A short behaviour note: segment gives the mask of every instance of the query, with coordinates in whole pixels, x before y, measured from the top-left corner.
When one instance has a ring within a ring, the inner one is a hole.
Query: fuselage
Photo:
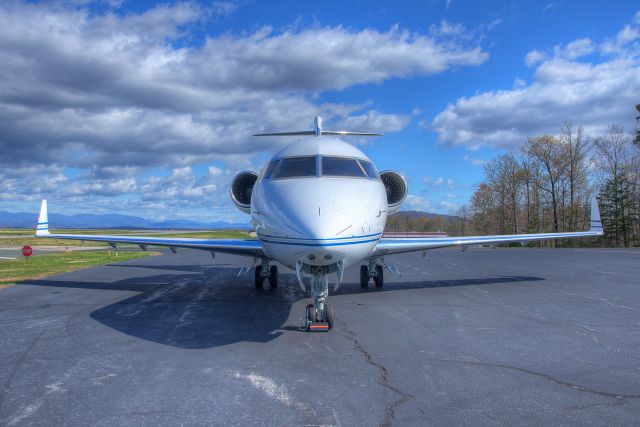
[[[264,166],[257,181],[253,187],[251,199],[251,212],[253,224],[267,256],[291,268],[295,268],[297,262],[312,266],[332,265],[340,261],[345,269],[358,263],[372,254],[383,232],[387,217],[388,204],[385,187],[373,165],[364,153],[352,145],[336,138],[322,137],[312,137],[292,143],[274,155]]]

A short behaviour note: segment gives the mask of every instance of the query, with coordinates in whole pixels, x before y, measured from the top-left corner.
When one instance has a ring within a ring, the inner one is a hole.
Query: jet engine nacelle
[[[408,188],[405,179],[398,173],[391,171],[384,171],[379,174],[385,187],[388,205],[388,213],[392,213],[399,209],[408,194]]]
[[[237,174],[233,179],[230,190],[230,196],[232,200],[239,209],[245,213],[250,214],[251,212],[251,198],[254,185],[258,178],[258,173],[251,171],[245,171]]]

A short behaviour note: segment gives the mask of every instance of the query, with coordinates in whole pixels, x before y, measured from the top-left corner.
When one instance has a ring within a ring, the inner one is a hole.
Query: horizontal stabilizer
[[[352,136],[384,136],[383,134],[377,133],[356,132],[344,131],[321,131],[321,135],[329,135]],[[316,134],[312,131],[294,131],[292,132],[285,132],[267,133],[255,134],[252,136],[311,136]]]
[[[252,136],[301,136],[310,135],[314,135],[316,134],[312,131],[294,131],[290,132],[285,132],[267,133],[255,134]]]
[[[328,131],[322,130],[322,121],[321,117],[317,116],[314,121],[314,131],[291,131],[287,132],[265,133],[255,134],[252,136],[311,136],[309,135],[317,136],[328,135],[351,136],[383,136],[383,134],[377,133],[362,132],[340,131]]]

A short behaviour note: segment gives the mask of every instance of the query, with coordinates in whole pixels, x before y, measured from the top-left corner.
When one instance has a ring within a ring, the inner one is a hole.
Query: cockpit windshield
[[[317,175],[316,160],[316,156],[307,156],[305,157],[297,157],[285,158],[280,161],[277,167],[276,166],[271,175],[272,178],[308,177],[314,177]],[[268,177],[266,173],[264,177]]]
[[[261,179],[272,179],[302,177],[314,177],[318,176],[364,178],[379,180],[380,178],[375,166],[370,162],[366,160],[347,157],[329,156],[301,156],[273,160],[266,164],[261,174]],[[321,173],[318,175],[318,165],[321,164]]]
[[[372,179],[380,179],[378,172],[375,167],[371,162],[365,160],[359,159],[359,162],[365,171],[368,177]]]
[[[361,168],[356,159],[350,158],[336,157],[322,156],[322,176],[336,176],[359,177],[366,178],[365,171]]]

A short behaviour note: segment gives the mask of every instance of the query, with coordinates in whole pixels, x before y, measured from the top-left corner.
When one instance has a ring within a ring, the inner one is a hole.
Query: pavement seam
[[[614,393],[597,390],[590,387],[580,385],[559,379],[548,374],[514,366],[500,364],[470,361],[451,359],[441,359],[432,358],[427,359],[434,362],[457,363],[477,366],[492,367],[513,370],[546,379],[556,384],[571,388],[578,391],[618,399],[640,399],[640,395],[632,394]]]
[[[385,413],[385,417],[379,426],[387,427],[392,425],[393,421],[395,421],[396,412],[399,406],[411,400],[415,400],[415,396],[400,390],[389,382],[389,372],[387,368],[374,360],[372,355],[363,347],[357,339],[355,333],[349,329],[345,321],[337,321],[342,325],[344,333],[343,336],[353,343],[355,349],[361,353],[365,357],[365,362],[377,368],[380,372],[379,384],[395,393],[398,397],[391,402],[387,407]]]

